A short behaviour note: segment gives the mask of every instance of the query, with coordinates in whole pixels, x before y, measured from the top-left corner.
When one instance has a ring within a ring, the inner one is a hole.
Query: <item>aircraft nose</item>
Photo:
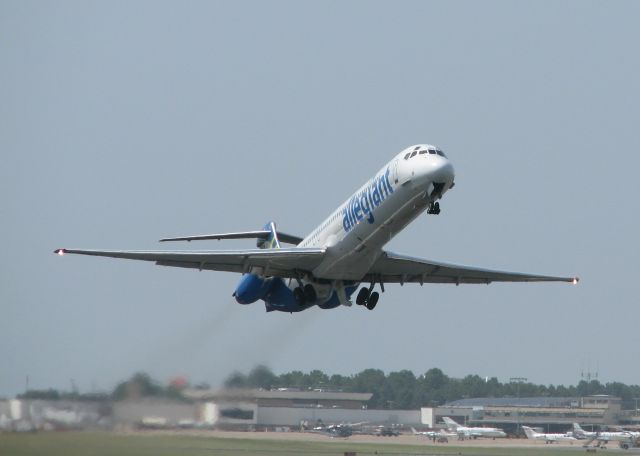
[[[455,172],[452,164],[447,159],[443,159],[433,166],[432,170],[433,176],[435,181],[440,182],[453,183],[455,176]]]

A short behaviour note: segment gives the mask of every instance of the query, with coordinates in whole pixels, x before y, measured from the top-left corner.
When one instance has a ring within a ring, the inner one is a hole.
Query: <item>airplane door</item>
[[[397,158],[394,162],[393,167],[393,179],[395,184],[399,183],[398,182],[398,165],[399,161]]]

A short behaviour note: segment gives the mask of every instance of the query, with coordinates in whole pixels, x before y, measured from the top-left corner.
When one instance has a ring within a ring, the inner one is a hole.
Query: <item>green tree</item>
[[[140,372],[135,374],[128,380],[119,384],[114,390],[112,394],[113,399],[117,400],[130,399],[138,399],[143,397],[156,396],[160,396],[164,394],[163,389],[145,373]]]
[[[239,371],[235,371],[227,377],[227,378],[224,382],[224,386],[227,388],[246,388],[248,384],[247,377]]]
[[[258,365],[251,370],[246,379],[246,384],[248,387],[269,389],[277,384],[277,378],[275,374],[267,367],[263,365]]]

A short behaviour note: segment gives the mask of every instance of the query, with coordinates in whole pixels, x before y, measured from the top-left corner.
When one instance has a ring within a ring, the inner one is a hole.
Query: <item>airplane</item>
[[[456,433],[448,432],[442,428],[438,431],[418,431],[413,427],[411,426],[412,434],[416,436],[423,436],[427,437],[431,439],[436,439],[442,443],[448,442],[448,438],[452,437],[456,437],[459,435]]]
[[[480,437],[489,438],[502,438],[506,437],[506,433],[502,429],[485,427],[468,427],[459,425],[458,423],[449,417],[442,417],[449,430],[454,432],[462,439],[467,438],[471,438],[475,439]]]
[[[305,432],[320,434],[328,436],[334,438],[347,438],[353,435],[354,431],[354,427],[360,427],[367,422],[361,422],[357,423],[343,423],[326,425],[319,425]]]
[[[574,435],[581,439],[588,439],[584,446],[588,446],[594,441],[598,442],[597,446],[606,445],[609,441],[626,442],[631,442],[640,435],[640,433],[636,433],[628,431],[616,431],[618,432],[600,431],[594,432],[584,431],[578,423],[573,423]]]
[[[412,257],[383,250],[383,246],[423,212],[434,215],[440,214],[440,200],[454,185],[454,166],[440,148],[426,144],[418,144],[405,149],[395,156],[319,225],[304,238],[278,231],[274,222],[269,222],[260,230],[165,238],[160,242],[257,238],[257,248],[232,250],[91,250],[60,248],[53,251],[59,255],[76,254],[148,261],[164,266],[243,273],[242,277],[232,295],[239,304],[249,304],[264,300],[266,311],[299,312],[314,306],[325,309],[352,305],[351,296],[363,284],[354,301],[372,311],[380,298],[375,285],[384,293],[386,283],[400,283],[488,284],[494,282],[578,282],[578,277],[561,277],[508,272],[451,264]],[[289,243],[294,247],[280,247]]]
[[[576,438],[568,433],[564,434],[560,433],[539,433],[535,431],[531,428],[527,426],[522,426],[522,430],[523,429],[528,439],[537,440],[544,440],[546,444],[550,444],[555,442],[566,441],[572,442],[577,440]]]

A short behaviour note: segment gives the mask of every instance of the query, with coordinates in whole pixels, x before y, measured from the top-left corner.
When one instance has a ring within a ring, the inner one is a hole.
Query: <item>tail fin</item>
[[[257,243],[257,247],[261,249],[280,249],[280,244],[278,238],[276,229],[275,222],[271,221],[264,226],[264,230],[271,232],[266,239],[258,239]]]
[[[584,431],[578,423],[573,423],[573,428],[574,432],[579,433],[584,433]]]
[[[449,417],[443,417],[443,421],[446,423],[447,427],[452,429],[455,430],[460,426],[459,424]]]
[[[535,435],[534,430],[527,426],[522,426],[522,428],[524,431],[528,439],[535,439]]]
[[[413,435],[419,435],[419,434],[415,428],[413,427],[411,427],[411,428]]]

